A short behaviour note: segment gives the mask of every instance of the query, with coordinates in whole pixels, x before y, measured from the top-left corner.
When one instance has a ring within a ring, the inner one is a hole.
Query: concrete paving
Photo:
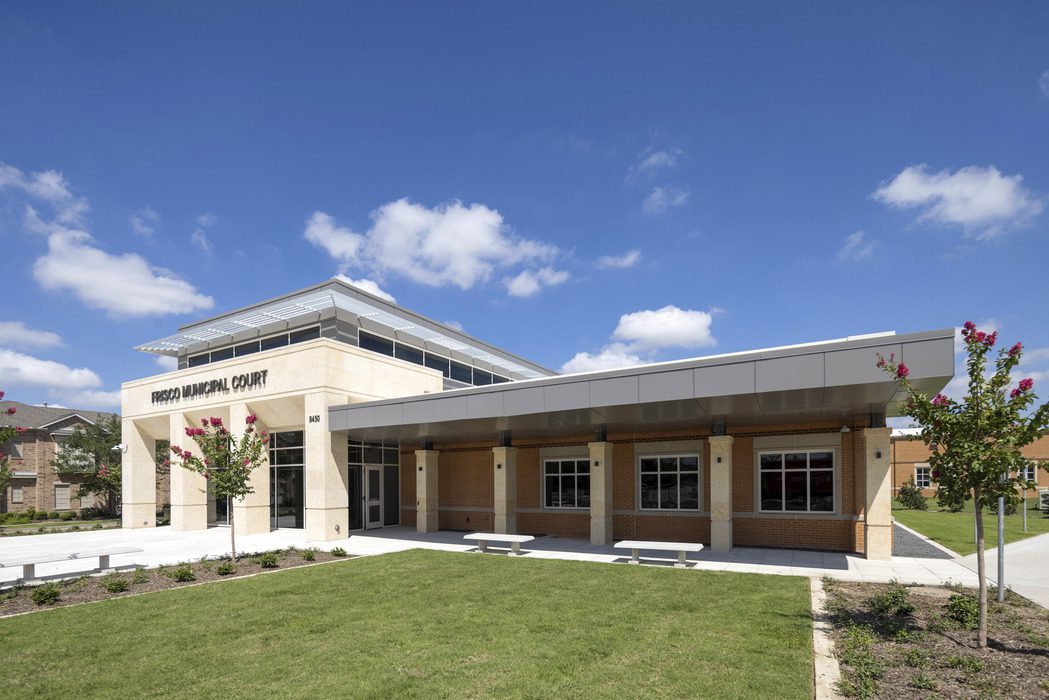
[[[1044,607],[1049,608],[1049,533],[1005,545],[1005,586]],[[997,548],[987,550],[985,558],[988,581],[997,584]],[[977,555],[973,554],[957,560],[974,573],[978,569]]]
[[[889,561],[869,561],[861,556],[840,553],[740,547],[726,553],[715,553],[707,549],[689,555],[688,562],[692,569],[816,577],[827,575],[843,580],[885,582],[895,579],[903,583],[934,585],[950,582],[976,586],[976,573],[954,560],[895,556]],[[45,553],[67,554],[110,547],[141,547],[143,553],[113,556],[111,564],[116,567],[155,566],[229,554],[229,529],[216,527],[203,531],[179,532],[167,527],[93,531],[0,538],[0,562]],[[331,549],[338,546],[355,555],[374,555],[417,548],[465,552],[477,549],[463,541],[461,533],[446,531],[419,535],[413,528],[397,527],[356,534],[341,540],[320,543],[307,540],[302,530],[278,530],[266,534],[237,537],[238,551],[250,552],[289,547]],[[623,564],[630,553],[572,538],[538,537],[525,548],[525,558],[560,559]],[[72,560],[38,565],[38,578],[71,576],[90,572],[91,560]],[[677,560],[673,554],[641,551],[645,563],[670,566]],[[21,576],[21,567],[0,568],[0,585],[11,585]]]

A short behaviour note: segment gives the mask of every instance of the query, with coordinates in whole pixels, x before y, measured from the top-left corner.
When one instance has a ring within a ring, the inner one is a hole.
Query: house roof
[[[70,418],[79,417],[84,422],[95,424],[109,416],[117,415],[112,413],[62,407],[40,406],[26,404],[14,401],[2,400],[0,404],[0,426],[20,426],[33,429],[46,429]],[[8,407],[14,407],[16,411],[15,415],[7,415]]]

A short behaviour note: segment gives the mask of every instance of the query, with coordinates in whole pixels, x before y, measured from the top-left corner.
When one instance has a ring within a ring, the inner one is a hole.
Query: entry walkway
[[[1005,581],[1006,587],[1049,609],[1049,534],[1044,534],[1005,545]],[[988,581],[997,583],[997,548],[987,550],[985,559]],[[974,573],[978,568],[977,555],[973,554],[957,560]]]
[[[897,557],[889,561],[870,561],[862,557],[839,553],[741,547],[726,553],[716,553],[706,549],[687,558],[690,568],[776,575],[831,576],[842,580],[884,582],[895,579],[901,582],[934,585],[950,581],[969,586],[976,586],[976,574],[955,560]],[[229,553],[229,534],[226,528],[212,528],[205,531],[177,532],[168,527],[149,529],[94,531],[39,535],[0,539],[0,561],[50,552],[70,552],[108,547],[136,546],[143,548],[143,553],[114,556],[111,562],[114,567],[155,566],[224,555]],[[416,533],[413,528],[395,527],[355,534],[348,538],[322,543],[308,541],[302,530],[281,530],[259,535],[238,536],[238,551],[247,553],[293,546],[303,548],[312,546],[327,550],[340,546],[352,555],[373,555],[419,548],[462,552],[474,550],[474,546],[463,541],[461,532]],[[523,558],[560,559],[608,563],[625,561],[629,558],[610,546],[591,545],[587,540],[538,536],[523,552]],[[40,578],[68,576],[83,572],[84,561],[62,562],[39,565],[37,573]],[[0,568],[0,585],[12,584],[19,577],[21,569]],[[671,566],[677,558],[646,557],[646,561]]]

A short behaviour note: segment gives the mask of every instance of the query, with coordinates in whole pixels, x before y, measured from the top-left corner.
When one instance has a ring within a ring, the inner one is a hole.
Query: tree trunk
[[[985,559],[985,539],[982,512],[983,507],[981,489],[974,489],[974,513],[977,537],[977,554],[979,589],[979,613],[978,646],[985,649],[987,645],[987,589]]]
[[[235,536],[234,515],[234,511],[232,503],[232,499],[228,499],[229,506],[228,507],[228,514],[231,539],[231,562],[236,564]]]

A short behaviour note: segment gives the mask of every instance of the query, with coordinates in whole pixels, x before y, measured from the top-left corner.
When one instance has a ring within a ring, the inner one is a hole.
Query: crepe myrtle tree
[[[105,515],[115,516],[122,486],[121,475],[121,454],[119,448],[122,440],[121,421],[117,416],[111,415],[93,424],[77,425],[51,461],[51,465],[58,476],[82,479],[77,493],[79,498],[92,494],[101,498]]]
[[[9,455],[2,451],[2,448],[17,435],[25,431],[25,428],[18,426],[5,426],[0,426],[0,494],[4,493],[11,478],[10,461]],[[13,416],[17,411],[16,407],[10,406],[4,411],[2,415]],[[5,396],[4,392],[0,390],[0,401]]]
[[[170,464],[201,474],[207,481],[215,497],[241,501],[246,496],[255,492],[250,482],[253,470],[265,462],[265,446],[269,441],[268,432],[255,429],[256,415],[248,415],[245,419],[246,426],[242,435],[238,438],[225,427],[221,418],[212,417],[201,420],[201,427],[186,427],[185,434],[194,440],[201,454],[197,455],[176,445],[169,447],[173,455]],[[234,511],[230,509],[229,522],[231,542],[231,559],[236,562]]]
[[[1022,455],[1021,449],[1043,435],[1049,427],[1049,403],[1034,408],[1037,399],[1031,378],[1020,379],[1014,386],[1011,373],[1019,364],[1023,351],[1022,343],[999,349],[996,357],[990,354],[997,341],[997,333],[980,331],[971,321],[965,323],[962,333],[966,353],[967,389],[961,401],[939,394],[931,398],[913,387],[908,378],[909,368],[891,356],[887,359],[879,355],[877,365],[894,378],[907,397],[901,404],[902,412],[916,421],[920,427],[920,437],[930,450],[929,460],[932,479],[938,483],[937,499],[941,506],[959,510],[966,501],[973,500],[977,546],[979,589],[979,615],[978,644],[982,648],[987,646],[987,591],[985,559],[984,509],[1001,497],[1009,505],[1022,501],[1018,490],[1033,487],[1024,477],[1024,468],[1034,463]]]

